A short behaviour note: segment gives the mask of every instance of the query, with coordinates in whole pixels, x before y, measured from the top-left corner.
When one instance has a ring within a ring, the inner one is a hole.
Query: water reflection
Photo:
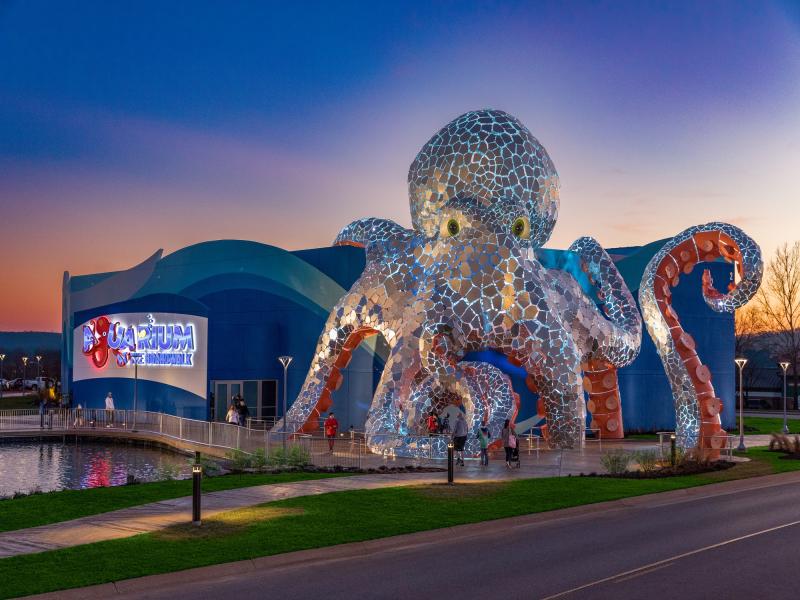
[[[142,481],[153,481],[164,479],[169,475],[181,478],[190,476],[190,469],[186,456],[156,448],[124,444],[85,442],[13,442],[0,444],[0,497],[9,496],[16,492],[47,491],[66,489],[77,489],[124,484],[130,474]]]

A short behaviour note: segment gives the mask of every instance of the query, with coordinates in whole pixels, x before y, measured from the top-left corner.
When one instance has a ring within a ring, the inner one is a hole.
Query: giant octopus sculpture
[[[369,448],[376,452],[390,451],[399,456],[443,455],[444,442],[424,436],[427,411],[453,403],[463,406],[471,432],[466,452],[476,452],[475,432],[484,424],[496,438],[505,419],[515,419],[519,402],[508,377],[490,363],[461,360],[470,352],[493,348],[526,371],[528,387],[539,394],[539,410],[547,419],[545,434],[551,447],[575,447],[583,443],[586,426],[586,390],[594,424],[609,438],[623,434],[616,370],[632,362],[639,352],[642,321],[636,305],[613,261],[596,240],[584,236],[569,246],[595,289],[593,299],[567,270],[545,268],[536,253],[549,240],[559,209],[559,177],[546,150],[516,118],[498,110],[482,110],[462,114],[425,143],[410,168],[408,177],[412,230],[386,219],[368,218],[353,222],[341,231],[334,244],[364,247],[367,264],[361,276],[332,310],[321,336],[302,390],[287,415],[288,431],[316,431],[320,414],[329,409],[353,350],[368,336],[381,334],[391,350],[372,401],[365,427]],[[748,290],[722,300],[709,291],[706,295],[714,308],[729,308],[752,294]],[[725,225],[725,243],[736,256],[741,239],[752,242],[737,229]],[[651,310],[658,312],[665,302],[661,294]],[[660,278],[664,267],[656,267],[653,277]],[[690,428],[701,421],[684,420]],[[691,255],[696,263],[705,257]]]

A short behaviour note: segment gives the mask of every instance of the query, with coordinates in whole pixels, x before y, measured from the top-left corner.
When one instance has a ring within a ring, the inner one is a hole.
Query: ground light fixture
[[[282,432],[284,456],[286,452],[287,413],[287,374],[288,368],[294,357],[287,355],[283,355],[278,358],[279,362],[282,364],[284,372],[283,391],[283,423]]]
[[[454,485],[454,445],[452,441],[450,441],[447,446],[448,470],[448,485]]]
[[[787,391],[786,380],[787,370],[790,364],[791,363],[783,361],[779,363],[783,371],[783,434],[789,434],[787,412]]]
[[[748,361],[746,358],[736,358],[734,362],[735,362],[739,369],[739,434],[740,440],[736,451],[746,452],[746,447],[744,441],[743,412],[743,378],[742,373],[744,367]]]
[[[192,524],[196,526],[201,526],[201,489],[202,469],[201,465],[196,464],[192,466],[193,485],[192,518]]]

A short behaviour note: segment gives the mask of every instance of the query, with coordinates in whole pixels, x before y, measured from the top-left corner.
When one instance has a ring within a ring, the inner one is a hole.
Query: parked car
[[[10,388],[10,383],[8,380],[4,379],[0,379],[0,389],[5,390],[9,390]]]
[[[771,410],[775,409],[772,403],[766,399],[762,398],[752,398],[744,400],[744,408],[750,410]]]
[[[32,379],[25,379],[25,390],[31,390],[37,392],[40,390],[48,389],[54,387],[55,383],[53,379],[48,377],[39,377]]]
[[[22,385],[22,381],[21,378],[16,378],[14,379],[8,380],[8,389],[10,390],[14,390],[21,389]]]

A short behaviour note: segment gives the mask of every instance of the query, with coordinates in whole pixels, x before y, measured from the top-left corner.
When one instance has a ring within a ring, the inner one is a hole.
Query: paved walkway
[[[0,558],[23,554],[27,554],[126,537],[165,528],[177,524],[191,522],[192,508],[192,497],[188,496],[128,508],[58,523],[20,530],[0,533]],[[442,480],[442,473],[422,473],[410,475],[368,475],[305,481],[282,484],[271,484],[202,494],[202,513],[204,518],[223,512],[284,499],[339,491],[388,487],[420,485]]]
[[[32,528],[0,533],[0,558],[57,549],[136,535],[191,521],[191,497],[182,497]],[[203,518],[223,512],[289,498],[350,490],[421,485],[446,481],[446,472],[364,475],[280,484],[271,484],[203,494]],[[647,448],[658,449],[658,444],[650,441],[624,441],[620,442],[589,443],[584,450],[542,450],[538,452],[524,443],[521,449],[521,469],[507,469],[499,454],[494,455],[489,467],[482,467],[474,460],[468,461],[466,467],[456,467],[455,480],[477,482],[573,475],[604,472],[600,459],[603,453],[613,448],[623,448],[630,451]],[[770,436],[745,436],[748,447],[767,444]],[[385,464],[392,467],[394,461],[388,460]]]

